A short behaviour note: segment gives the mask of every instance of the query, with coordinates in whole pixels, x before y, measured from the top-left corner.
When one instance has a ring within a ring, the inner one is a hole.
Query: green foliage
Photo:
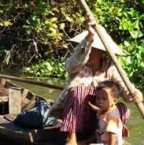
[[[6,66],[21,65],[22,72],[26,74],[38,76],[47,76],[66,77],[66,75],[64,63],[66,59],[71,53],[73,51],[73,47],[71,43],[66,40],[74,36],[85,29],[84,17],[85,13],[84,9],[81,5],[80,1],[74,0],[65,0],[59,1],[55,0],[51,1],[35,0],[24,1],[20,0],[12,1],[7,0],[0,2],[0,33],[1,31],[0,40],[1,45],[4,49],[0,52],[1,58],[5,59],[9,56]],[[95,17],[98,21],[101,24],[105,27],[107,31],[113,39],[125,53],[125,57],[118,57],[121,64],[126,71],[128,76],[135,85],[142,89],[144,82],[143,74],[144,66],[143,58],[144,54],[144,24],[144,2],[135,0],[96,0],[86,0]]]
[[[65,61],[62,60],[61,62],[51,59],[43,61],[42,61],[37,64],[34,64],[29,67],[24,68],[23,71],[24,75],[36,77],[38,76],[49,77],[53,77],[66,78],[68,74],[67,73],[65,69]]]
[[[50,39],[52,39],[56,42],[61,40],[62,34],[63,33],[60,33],[58,28],[61,23],[58,23],[58,19],[54,13],[57,13],[58,11],[58,9],[51,9],[52,7],[44,2],[43,1],[39,1],[39,3],[34,7],[32,13],[31,11],[31,15],[28,18],[25,25],[23,25],[23,27],[28,35],[33,35],[35,33],[37,36],[38,41],[42,42],[40,43],[48,44]],[[25,4],[25,8],[28,10],[30,10],[31,6],[27,4]]]
[[[142,39],[138,44],[138,42],[134,42],[129,45],[127,43],[128,47],[131,47],[130,54],[125,57],[120,59],[122,64],[123,64],[123,66],[127,73],[129,77],[137,86],[138,87],[142,89],[144,85],[144,75],[143,77],[144,69],[144,63],[143,59],[144,55],[144,43]]]
[[[60,63],[62,58],[66,59],[71,53],[72,48],[70,43],[66,41],[72,36],[70,35],[74,35],[75,31],[81,31],[81,25],[84,19],[81,14],[81,10],[77,4],[75,0],[73,0],[73,4],[77,6],[74,8],[70,1],[65,1],[60,3],[56,1],[48,1],[46,2],[42,0],[37,0],[23,1],[21,0],[12,1],[8,1],[1,2],[0,5],[1,10],[0,12],[1,20],[0,18],[1,39],[1,43],[10,53],[10,61],[4,65],[11,67],[15,65],[21,66],[21,70],[22,69],[27,67],[33,70],[38,68],[36,65],[34,68],[34,64],[41,66],[43,70],[43,63],[41,64],[42,60],[44,62],[51,61],[51,57],[53,57],[53,61],[58,67],[61,74],[57,74],[58,76],[62,76],[62,70],[65,67],[60,67],[61,64],[56,63],[58,59]],[[38,75],[44,76],[46,72],[46,69],[45,71],[33,74],[33,75],[37,74]],[[54,74],[55,77],[56,73],[50,73],[48,69],[49,75]],[[4,56],[5,58],[7,54],[5,52]],[[53,64],[52,67],[56,67]]]
[[[119,57],[119,62],[120,60],[121,64],[126,71],[128,76],[135,85],[141,89],[144,84],[143,72],[144,68],[143,58],[144,52],[144,40],[143,42],[144,37],[143,33],[144,33],[143,29],[144,27],[143,23],[144,21],[144,8],[141,4],[143,3],[132,0],[131,1],[127,0],[118,0],[114,1],[110,0],[109,1],[105,0],[99,0],[92,6],[92,10],[96,18],[98,19],[99,23],[103,25],[114,40],[125,53],[127,55],[124,57]]]

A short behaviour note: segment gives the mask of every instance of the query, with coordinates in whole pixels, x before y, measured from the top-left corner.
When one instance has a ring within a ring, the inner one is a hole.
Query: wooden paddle
[[[12,76],[0,74],[0,77],[3,78],[9,79],[22,82],[28,83],[41,86],[47,87],[55,89],[63,90],[64,87],[50,84],[43,82],[39,82],[37,81],[24,79]]]
[[[96,31],[103,44],[105,47],[105,48],[109,54],[113,61],[121,77],[128,89],[131,94],[134,94],[134,91],[131,85],[131,83],[128,78],[125,72],[119,63],[115,55],[111,50],[111,46],[110,43],[105,36],[109,35],[108,34],[101,25],[97,23],[96,27],[95,28]],[[144,120],[144,106],[142,102],[137,102],[135,103],[141,114]],[[81,0],[81,3],[87,13],[91,14],[93,17],[93,15],[86,2],[84,1],[86,0]]]

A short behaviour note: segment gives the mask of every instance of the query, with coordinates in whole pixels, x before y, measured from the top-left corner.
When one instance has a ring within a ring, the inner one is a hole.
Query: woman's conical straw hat
[[[124,53],[122,51],[112,39],[109,35],[105,33],[106,40],[108,41],[111,46],[111,51],[116,54],[119,55],[124,55]],[[92,47],[98,49],[106,51],[105,47],[102,42],[97,33],[96,32],[93,38],[93,40]],[[74,37],[68,40],[73,42],[80,43],[84,38],[85,40],[86,35],[87,37],[88,31],[85,31],[81,33]]]

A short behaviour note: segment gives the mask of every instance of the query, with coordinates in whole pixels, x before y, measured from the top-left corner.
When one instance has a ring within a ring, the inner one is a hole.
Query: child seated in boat
[[[125,125],[126,122],[129,118],[130,114],[130,110],[122,103],[118,102],[119,93],[119,89],[117,84],[112,81],[103,81],[105,82],[101,82],[96,88],[95,95],[96,93],[96,106],[93,104],[89,103],[92,109],[96,110],[96,114],[98,119],[98,126],[95,133],[96,133],[95,137],[96,141],[97,144],[100,143],[104,145],[121,145],[123,144],[123,140],[122,137],[124,137],[128,136],[128,130]],[[82,145],[87,144],[90,139],[86,141]]]

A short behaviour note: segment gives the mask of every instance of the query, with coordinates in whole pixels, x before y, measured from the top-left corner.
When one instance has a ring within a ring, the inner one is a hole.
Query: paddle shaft
[[[121,77],[128,89],[131,94],[135,93],[134,92],[133,88],[132,87],[131,83],[126,75],[125,71],[123,69],[119,63],[115,55],[111,50],[111,47],[109,43],[105,37],[105,34],[102,33],[104,32],[100,30],[102,29],[98,23],[94,29],[96,30],[96,31],[103,44],[105,47],[105,48],[112,59]],[[142,102],[140,102],[136,103],[138,102],[135,103],[143,118],[144,120],[144,106]],[[81,3],[87,13],[91,14],[93,17],[93,15],[86,2],[84,1],[86,0],[81,0]]]
[[[28,83],[41,86],[47,87],[55,89],[63,90],[64,87],[54,85],[42,82],[40,82],[32,80],[28,80],[16,77],[7,75],[4,75],[0,74],[0,77],[3,78],[4,78],[17,81]]]

